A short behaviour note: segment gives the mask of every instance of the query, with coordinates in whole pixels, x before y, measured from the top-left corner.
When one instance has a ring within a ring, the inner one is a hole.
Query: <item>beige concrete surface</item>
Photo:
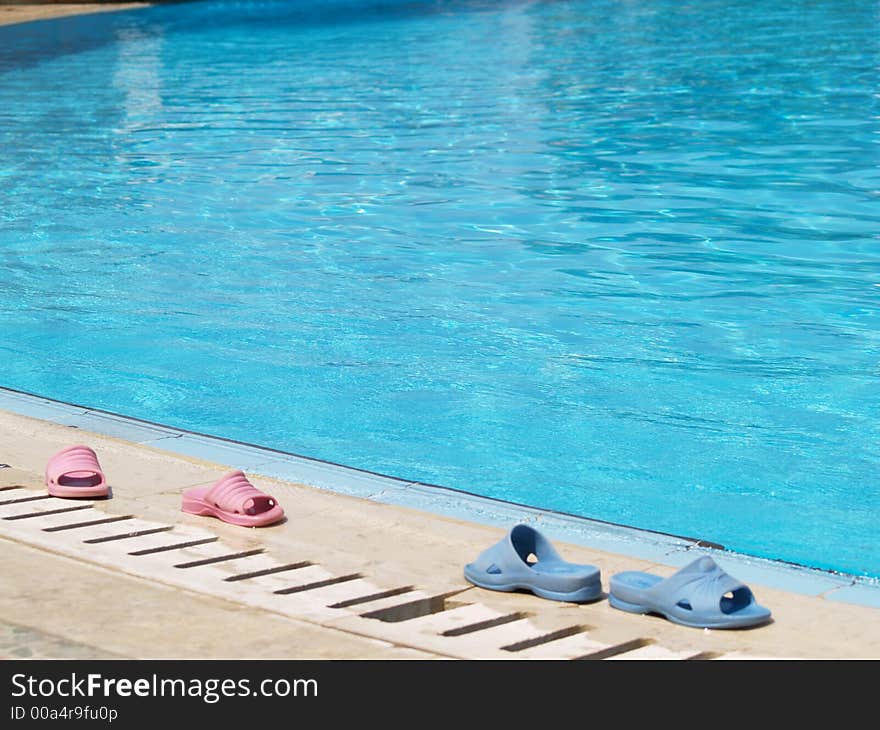
[[[73,15],[77,15],[124,10],[147,7],[153,4],[149,2],[103,2],[87,3],[65,2],[23,3],[16,2],[0,1],[0,25],[5,25],[38,20],[43,20]]]
[[[120,3],[60,3],[56,2],[23,4],[25,3],[0,3],[0,25],[4,25],[66,16],[71,15],[123,10],[149,6],[151,3],[140,2]]]
[[[120,656],[134,658],[559,658],[676,659],[699,658],[880,658],[880,610],[751,584],[760,602],[773,609],[774,623],[745,631],[700,630],[677,626],[659,617],[628,614],[612,608],[606,600],[577,605],[550,601],[525,593],[499,593],[472,587],[462,578],[462,566],[503,535],[506,530],[252,475],[254,484],[276,497],[286,510],[285,522],[254,530],[180,512],[181,494],[189,486],[211,483],[230,467],[162,451],[160,442],[140,445],[0,410],[0,487],[0,614],[6,633],[0,632],[0,653],[9,656]],[[86,443],[95,448],[112,489],[111,498],[93,501],[48,499],[42,475],[48,457],[71,443]],[[560,542],[556,546],[566,559],[599,566],[605,588],[614,571],[635,569],[670,575],[674,567]],[[232,581],[228,577],[300,564],[304,567]],[[141,531],[153,525],[151,535],[106,541],[102,537]]]
[[[82,15],[86,13],[104,13],[116,10],[129,10],[133,8],[146,8],[153,3],[23,3],[1,3],[0,8],[0,25],[10,25],[14,23],[25,23],[32,20],[47,20],[51,18],[60,18],[66,15]]]

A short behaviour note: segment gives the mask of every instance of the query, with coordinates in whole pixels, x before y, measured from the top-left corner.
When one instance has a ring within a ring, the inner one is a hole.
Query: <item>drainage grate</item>
[[[227,582],[232,582],[251,579],[299,569],[315,565],[310,561],[299,561],[301,562],[292,563],[230,576],[223,578]]]
[[[590,627],[577,625],[568,627],[542,635],[500,647],[502,651],[514,652],[518,652],[581,633],[586,632]]]
[[[347,608],[356,605],[375,601],[413,592],[415,590],[413,586],[404,586],[404,587],[393,589],[341,601],[328,605],[328,608]]]
[[[215,542],[219,541],[219,537],[212,537],[167,545],[143,549],[130,552],[128,554],[134,556],[141,556],[181,549]]]
[[[76,523],[60,525],[51,527],[43,528],[43,532],[56,532],[93,526],[113,523],[133,519],[134,515],[123,515]]]
[[[530,615],[522,612],[516,612],[472,624],[451,629],[442,632],[441,635],[450,637],[459,636],[500,626],[526,618]]]
[[[718,658],[724,656],[723,652],[711,651],[704,651],[698,653],[691,656],[685,657],[686,660],[710,660]]]
[[[89,544],[96,544],[145,536],[156,534],[163,532],[171,531],[174,526],[162,526],[164,527],[146,529],[122,534],[98,537],[84,540],[83,542]]]
[[[51,499],[53,497],[47,493],[43,495],[22,497],[0,501],[0,505],[16,504],[35,501]],[[5,487],[4,489],[14,489],[17,487]]]
[[[363,577],[359,572],[309,583],[302,585],[276,590],[272,593],[279,595],[287,595],[302,592],[359,579]]]
[[[451,602],[447,600],[452,596],[457,595],[467,589],[463,589],[420,599],[402,604],[361,614],[363,618],[375,619],[387,623],[396,623],[434,614],[469,604],[462,602]]]
[[[654,643],[653,639],[638,638],[612,646],[606,648],[589,654],[576,657],[577,660],[598,660],[605,659],[627,653],[650,645]]]
[[[3,517],[4,520],[10,521],[37,518],[52,515],[91,509],[93,508],[91,504],[83,505],[39,512],[33,512]]]
[[[258,549],[241,552],[200,559],[174,565],[175,568],[184,569],[203,566],[227,561],[236,559],[245,558],[261,554],[265,551],[259,547]]]

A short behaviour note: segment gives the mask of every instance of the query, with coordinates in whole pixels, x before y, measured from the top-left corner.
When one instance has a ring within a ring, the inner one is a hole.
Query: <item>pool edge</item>
[[[692,548],[717,553],[740,580],[764,584],[784,591],[880,609],[880,579],[820,569],[739,553],[700,539],[652,531],[489,498],[453,488],[411,481],[253,444],[187,430],[0,386],[0,409],[42,421],[77,428],[140,445],[149,445],[177,455],[197,458],[268,477],[304,484],[324,491],[417,510],[484,525],[507,527],[518,521],[538,525],[549,537],[578,545],[645,560],[681,566],[692,559]]]

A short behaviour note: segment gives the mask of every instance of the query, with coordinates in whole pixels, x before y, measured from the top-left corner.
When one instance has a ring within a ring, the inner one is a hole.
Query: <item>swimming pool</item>
[[[199,2],[0,28],[0,184],[2,191],[0,322],[1,386],[383,473],[631,526],[710,540],[743,553],[879,578],[880,350],[880,110],[876,80],[880,54],[876,2],[598,2],[335,1],[313,2]]]

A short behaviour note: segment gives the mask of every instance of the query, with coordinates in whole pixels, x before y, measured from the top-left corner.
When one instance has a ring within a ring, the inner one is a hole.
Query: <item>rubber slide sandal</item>
[[[475,560],[464,567],[464,576],[473,585],[491,590],[510,592],[520,590],[529,591],[540,597],[565,602],[586,602],[598,599],[602,594],[600,571],[596,566],[565,562],[548,539],[536,529],[524,524],[518,524],[512,528],[501,541],[482,552]]]
[[[652,613],[661,615],[674,623],[697,628],[732,629],[753,627],[768,622],[771,617],[771,610],[757,603],[750,588],[727,573],[710,556],[701,556],[666,579],[642,571],[625,571],[610,577],[609,602],[611,606],[629,612],[644,614]]]
[[[209,487],[194,487],[185,491],[183,495],[182,511],[197,515],[212,516],[229,523],[241,526],[255,527],[268,525],[280,521],[284,516],[284,511],[275,499],[254,487],[242,471],[237,470],[224,475]]]
[[[47,463],[45,474],[45,481],[50,495],[62,498],[97,497],[109,495],[109,487],[95,451],[86,445],[72,445],[61,450],[51,457]]]

